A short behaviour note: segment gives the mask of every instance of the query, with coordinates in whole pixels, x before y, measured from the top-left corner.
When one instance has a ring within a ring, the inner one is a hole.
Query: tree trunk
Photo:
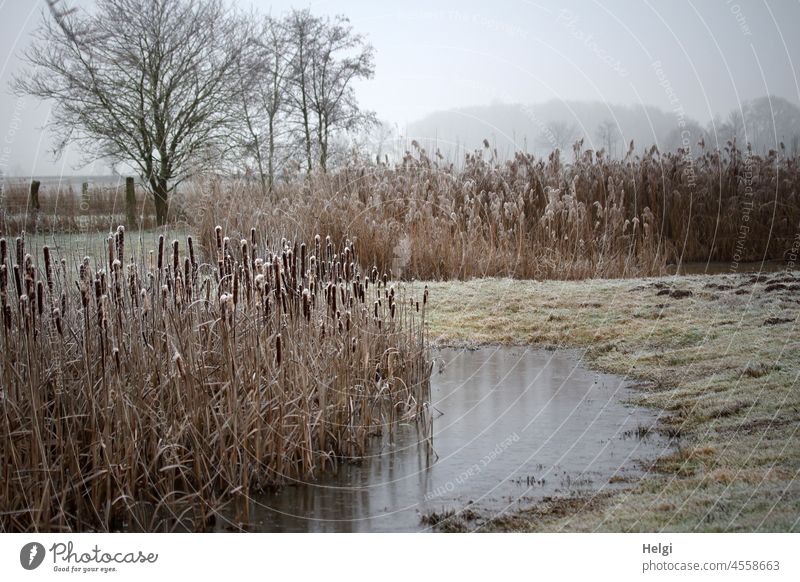
[[[270,112],[269,119],[269,140],[268,163],[268,189],[270,198],[274,203],[274,160],[275,150],[274,127],[274,114]]]
[[[303,119],[305,138],[305,147],[306,151],[307,167],[308,173],[312,173],[312,164],[311,141],[309,123],[307,106],[306,108],[305,103],[305,93],[303,93]]]
[[[326,139],[325,133],[326,129],[323,124],[323,119],[321,114],[318,114],[317,124],[318,122],[317,134],[319,150],[319,167],[323,173],[326,173],[327,152]]]
[[[168,203],[168,190],[166,181],[162,180],[158,180],[155,185],[153,191],[157,225],[159,226],[163,226],[167,223]]]
[[[309,113],[307,101],[306,85],[304,73],[301,73],[301,110],[303,121],[307,167],[308,174],[312,172],[311,134],[310,130]]]
[[[127,177],[125,184],[125,196],[126,218],[128,229],[135,229],[137,225],[136,201],[135,196],[134,177]]]

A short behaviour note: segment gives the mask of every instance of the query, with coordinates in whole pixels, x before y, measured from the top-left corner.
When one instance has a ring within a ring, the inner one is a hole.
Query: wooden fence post
[[[39,193],[40,181],[36,180],[32,180],[30,185],[29,204],[30,207],[35,210],[40,210]]]

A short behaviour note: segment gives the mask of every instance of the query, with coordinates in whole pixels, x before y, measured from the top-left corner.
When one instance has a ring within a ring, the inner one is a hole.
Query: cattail
[[[216,248],[217,252],[218,260],[221,260],[223,251],[222,244],[222,227],[218,225],[215,228],[215,232]]]
[[[22,266],[24,261],[24,237],[16,237],[16,264]]]
[[[7,298],[8,276],[7,267],[5,264],[0,264],[0,306],[4,306],[6,304]]]
[[[173,249],[173,253],[172,270],[174,277],[178,273],[179,267],[179,242],[176,238],[172,244]]]
[[[282,361],[282,345],[281,334],[276,335],[276,362],[279,367]]]
[[[7,260],[8,256],[8,247],[7,242],[5,238],[0,238],[0,264],[5,264]]]
[[[116,236],[116,243],[117,257],[120,262],[124,264],[124,246],[125,226],[119,225],[117,229]]]
[[[52,260],[51,256],[50,249],[46,244],[43,248],[43,254],[45,266],[45,273],[49,291],[52,293],[54,288],[53,277]]]
[[[157,268],[160,274],[163,270],[164,246],[164,236],[159,234],[158,245],[158,251]]]
[[[423,299],[423,305],[426,305],[427,303],[429,290],[428,292],[428,287],[426,284],[424,288]]]
[[[114,260],[115,256],[115,239],[113,235],[109,234],[107,238],[107,267],[110,268]]]
[[[248,243],[246,239],[240,239],[240,249],[242,260],[242,265],[245,270],[249,269],[250,262],[249,259],[248,247]]]
[[[192,266],[192,282],[194,282],[194,275],[197,271],[197,260],[194,255],[194,241],[191,236],[187,237],[186,241],[189,245],[189,262]],[[187,282],[189,279],[187,276]]]

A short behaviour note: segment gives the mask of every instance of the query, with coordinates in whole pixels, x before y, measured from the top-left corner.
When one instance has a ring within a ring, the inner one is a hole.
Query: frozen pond
[[[572,350],[553,351],[521,348],[484,348],[476,350],[445,349],[433,352],[436,360],[431,382],[434,411],[434,455],[429,459],[414,427],[398,430],[393,443],[377,440],[368,458],[359,465],[341,465],[337,474],[327,474],[315,482],[290,485],[278,492],[253,498],[251,528],[262,531],[323,532],[378,531],[421,531],[429,528],[420,521],[423,514],[472,507],[492,516],[555,494],[605,489],[642,474],[636,461],[655,458],[671,445],[651,429],[658,421],[654,412],[622,403],[632,393],[628,382],[621,377],[593,372],[581,363],[581,352]]]

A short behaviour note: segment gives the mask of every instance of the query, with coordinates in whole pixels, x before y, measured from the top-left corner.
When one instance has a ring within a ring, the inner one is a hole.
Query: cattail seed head
[[[54,286],[53,279],[53,275],[52,260],[49,246],[45,245],[43,248],[43,254],[45,266],[45,271],[48,288],[52,294]]]
[[[173,275],[177,273],[179,268],[179,242],[176,238],[172,243],[173,251],[173,260],[172,264],[173,268]]]
[[[219,257],[222,253],[222,227],[218,225],[215,228],[216,249]]]
[[[124,262],[124,246],[125,228],[123,225],[119,225],[117,229],[116,237],[117,251],[117,258],[121,261],[119,262]]]
[[[24,260],[24,237],[16,237],[16,265],[22,265]]]
[[[164,236],[159,234],[158,245],[158,249],[157,268],[160,273],[163,269],[164,247]]]

